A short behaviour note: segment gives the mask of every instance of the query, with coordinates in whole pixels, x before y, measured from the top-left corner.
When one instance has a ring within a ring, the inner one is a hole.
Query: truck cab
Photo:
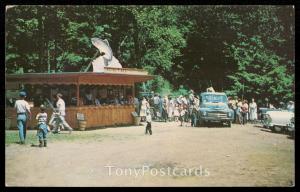
[[[229,108],[228,103],[228,99],[225,93],[223,92],[204,92],[200,94],[200,99],[199,118],[199,122],[200,126],[202,126],[207,123],[211,122],[226,123],[227,126],[230,127],[232,122],[234,118],[234,114],[233,110]]]

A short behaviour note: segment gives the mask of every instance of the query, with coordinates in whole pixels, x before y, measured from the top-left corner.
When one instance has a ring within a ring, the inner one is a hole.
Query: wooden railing
[[[94,128],[106,126],[123,125],[129,125],[133,124],[133,118],[131,114],[135,109],[133,105],[114,105],[110,106],[94,106],[72,107],[66,107],[66,115],[65,119],[70,125],[72,127],[76,129],[79,128],[77,118],[77,113],[83,113],[87,121],[87,126],[86,124],[87,129],[90,128]],[[11,119],[11,125],[10,129],[17,129],[16,118],[16,113],[14,108],[5,108],[5,116]],[[39,108],[35,107],[31,108],[32,116],[32,120],[27,125],[32,128],[38,123],[35,119],[36,114],[39,112]],[[52,110],[51,109],[47,109],[46,111],[48,115],[48,122],[51,116]]]

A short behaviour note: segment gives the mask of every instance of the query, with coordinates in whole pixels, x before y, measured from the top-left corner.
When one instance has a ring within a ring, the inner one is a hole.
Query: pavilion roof
[[[72,72],[50,73],[35,73],[13,74],[6,74],[6,86],[9,87],[19,83],[26,84],[49,84],[47,85],[64,84],[69,85],[74,84],[103,85],[132,85],[138,82],[144,82],[150,80],[154,78],[154,76],[150,75],[149,76],[147,71],[139,69],[121,68],[105,68],[105,71],[100,73],[98,72]]]

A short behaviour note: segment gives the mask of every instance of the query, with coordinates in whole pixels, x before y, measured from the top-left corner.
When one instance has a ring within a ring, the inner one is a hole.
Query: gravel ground
[[[78,139],[64,140],[51,140],[54,136],[50,134],[47,148],[31,147],[29,143],[24,146],[16,144],[6,144],[5,169],[6,186],[294,186],[294,140],[283,134],[275,134],[257,125],[250,124],[242,126],[233,124],[231,128],[209,127],[199,127],[181,126],[176,122],[152,122],[153,135],[144,135],[145,126],[136,126],[102,129],[82,132],[74,131],[71,137],[78,136]],[[66,139],[70,135],[65,134]]]

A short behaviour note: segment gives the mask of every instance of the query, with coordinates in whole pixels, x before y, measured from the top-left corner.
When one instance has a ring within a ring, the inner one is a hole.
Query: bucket
[[[134,125],[138,126],[139,125],[141,121],[141,117],[139,116],[135,116],[134,119]]]
[[[86,124],[87,122],[83,120],[79,121],[78,120],[79,129],[80,131],[84,131],[86,128]]]

